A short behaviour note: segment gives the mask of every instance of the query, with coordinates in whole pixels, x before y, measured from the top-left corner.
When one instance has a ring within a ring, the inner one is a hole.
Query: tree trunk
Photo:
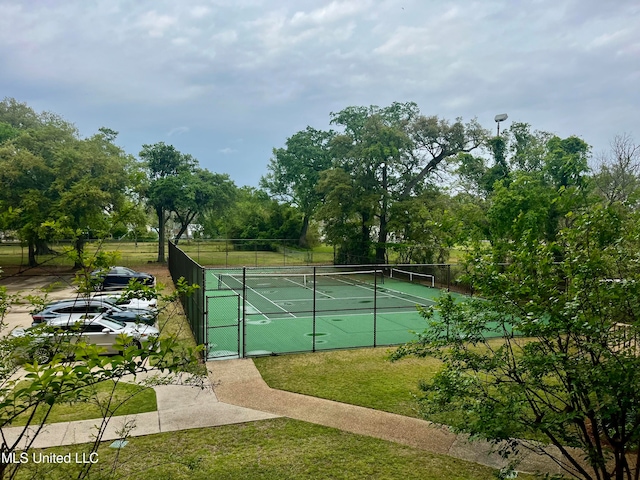
[[[370,263],[370,250],[371,242],[370,233],[370,228],[368,225],[369,215],[363,212],[362,217],[360,240],[360,244],[358,250],[358,258],[355,262],[359,264]]]
[[[28,244],[28,263],[29,267],[33,267],[37,266],[36,256],[35,241],[29,239]]]
[[[387,222],[386,215],[380,215],[380,221],[378,241],[376,248],[376,263],[381,264],[386,263],[386,244],[388,235],[387,228]]]
[[[74,247],[76,251],[76,258],[74,262],[74,268],[82,268],[84,263],[82,258],[84,249],[85,241],[84,237],[81,236],[76,239],[74,243]]]
[[[387,194],[388,184],[387,167],[385,163],[382,172],[382,179],[383,195],[380,215],[379,218],[380,219],[378,241],[376,247],[376,264],[384,264],[386,257],[386,245],[388,233],[387,230],[387,221],[388,199]]]
[[[306,213],[303,218],[303,222],[299,239],[298,243],[299,247],[304,248],[308,248],[309,244],[307,239],[307,235],[309,227],[309,217]]]
[[[35,242],[35,250],[36,248],[35,254],[38,255],[48,255],[57,254],[54,250],[50,248],[47,242],[48,241],[37,239]]]
[[[158,231],[159,238],[158,247],[158,254],[157,263],[165,263],[165,249],[164,245],[165,241],[165,226],[164,209],[161,207],[156,208],[156,213],[158,217],[159,226]]]

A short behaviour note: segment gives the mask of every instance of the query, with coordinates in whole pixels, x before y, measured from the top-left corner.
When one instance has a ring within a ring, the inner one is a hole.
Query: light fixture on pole
[[[505,112],[504,114],[500,114],[496,115],[494,119],[497,124],[497,136],[499,136],[500,130],[500,126],[499,128],[500,123],[508,118],[508,116]]]

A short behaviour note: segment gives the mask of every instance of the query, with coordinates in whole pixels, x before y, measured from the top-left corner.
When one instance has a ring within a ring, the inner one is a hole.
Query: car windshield
[[[100,323],[104,326],[110,328],[114,330],[120,330],[126,326],[126,324],[125,323],[108,317],[104,317],[101,321]]]
[[[127,274],[129,275],[137,273],[135,271],[129,268],[125,267],[115,267],[111,269],[111,273],[116,274]]]

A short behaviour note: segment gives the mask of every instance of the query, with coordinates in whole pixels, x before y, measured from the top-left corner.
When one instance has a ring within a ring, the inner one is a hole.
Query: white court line
[[[246,302],[248,306],[249,307],[255,311],[254,315],[259,314],[266,318],[264,319],[270,320],[268,316],[267,316],[259,310],[249,302]],[[218,328],[216,327],[210,327],[208,323],[208,317],[209,313],[208,306],[207,304],[207,328]],[[242,320],[242,317],[237,320],[239,324]],[[215,297],[207,297],[207,299],[212,298],[219,298],[214,296]],[[241,296],[240,295],[236,293],[235,295]],[[234,291],[235,293],[235,290],[231,290]]]
[[[374,312],[366,313],[353,313],[343,314],[336,311],[335,313],[322,315],[316,315],[315,319],[321,319],[339,317],[368,316],[372,316]],[[384,315],[389,314],[393,315],[400,314],[405,314],[409,312],[406,309],[397,311],[385,310],[382,312],[377,312],[376,316]],[[314,316],[310,315],[312,316],[296,317],[297,320],[312,320]],[[272,321],[284,320],[288,320],[288,318],[271,318]],[[410,312],[413,313],[418,314],[417,310]]]
[[[286,280],[301,288],[307,289],[313,291],[315,291],[321,295],[323,295],[329,299],[333,299],[335,297],[332,297],[312,287],[309,287],[303,284],[301,284],[292,280],[288,278],[284,278]]]
[[[257,291],[250,287],[245,287],[252,291],[259,296],[263,298],[284,312],[288,314],[292,317],[294,318],[298,318],[297,316],[290,312],[286,309],[278,305],[270,299],[267,297],[261,294]]]
[[[385,292],[381,292],[381,296],[382,295],[399,299],[403,301],[409,302],[415,305],[418,302],[413,302],[407,299],[401,297],[397,295],[389,294],[386,292],[394,292],[399,294],[408,295],[412,294],[407,294],[396,290],[390,289],[383,287],[377,287],[380,288],[385,288]],[[337,279],[351,286],[355,286],[361,288],[367,289],[369,291],[374,291],[376,289],[369,286],[350,283],[343,280]],[[436,302],[429,299],[425,299],[421,297],[414,297],[419,298],[424,301],[426,301],[434,305]],[[339,298],[342,299],[352,298],[351,297],[347,297],[345,298]]]
[[[356,300],[371,299],[372,301],[373,297],[371,296],[367,296],[365,297],[338,297],[322,298],[316,299],[317,301],[340,300]],[[277,301],[284,302],[309,302],[313,300],[311,299],[285,299],[283,300],[279,300]],[[380,298],[379,295],[378,298]]]
[[[256,307],[245,299],[243,299],[244,302],[253,309],[257,313],[262,315],[266,319],[271,320],[269,317]],[[294,315],[276,304],[270,300],[249,287],[246,287],[249,289],[253,291],[275,305],[275,306],[279,308],[290,315],[294,318],[299,318]],[[241,297],[243,295],[239,293],[235,293]],[[229,288],[231,288],[223,282],[222,283]],[[230,290],[236,292],[235,288]],[[247,312],[245,310],[245,317]]]

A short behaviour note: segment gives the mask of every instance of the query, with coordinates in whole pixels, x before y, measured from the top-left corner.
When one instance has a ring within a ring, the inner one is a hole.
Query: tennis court
[[[207,336],[210,358],[223,358],[235,356],[251,356],[345,348],[401,344],[414,338],[413,332],[424,330],[428,326],[417,310],[417,306],[427,307],[434,304],[441,291],[434,288],[434,276],[389,268],[349,271],[335,267],[313,267],[305,271],[274,269],[270,271],[246,269],[205,269]]]

